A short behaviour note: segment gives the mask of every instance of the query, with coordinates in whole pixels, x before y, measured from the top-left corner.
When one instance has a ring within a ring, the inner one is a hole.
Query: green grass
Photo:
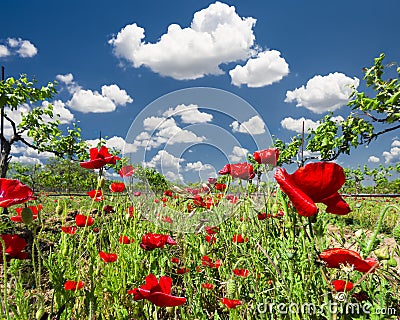
[[[400,204],[396,199],[361,200],[347,199],[353,210],[346,218],[323,213],[323,205],[315,223],[299,216],[278,197],[269,199],[266,211],[274,216],[279,210],[288,211],[282,216],[259,220],[252,202],[246,198],[235,205],[235,210],[228,206],[217,208],[222,212],[234,213],[229,219],[220,224],[215,243],[211,244],[205,240],[206,233],[202,231],[196,234],[165,230],[148,219],[154,198],[135,197],[133,204],[127,196],[106,196],[104,201],[96,203],[87,198],[65,197],[57,199],[63,210],[57,213],[55,198],[43,196],[35,202],[44,205],[40,217],[29,226],[9,221],[8,217],[2,216],[0,227],[1,233],[17,233],[28,239],[29,260],[13,260],[3,265],[1,276],[3,280],[1,287],[3,319],[213,319],[336,319],[381,319],[381,316],[364,314],[358,315],[333,314],[329,307],[335,303],[358,303],[353,294],[362,291],[367,294],[371,312],[393,308],[400,314],[399,277],[397,270],[383,262],[379,270],[364,277],[362,273],[353,271],[348,274],[339,269],[327,269],[317,260],[317,253],[332,245],[332,238],[347,247],[356,242],[352,249],[362,250],[370,239],[366,237],[355,238],[352,233],[360,229],[374,229],[381,210],[388,204]],[[126,291],[144,284],[146,276],[151,273],[159,276],[169,276],[173,279],[172,294],[188,298],[184,305],[173,308],[159,308],[146,300],[136,301]],[[142,235],[149,232],[169,234],[178,244],[146,252],[140,246]],[[93,226],[81,228],[73,235],[61,233],[61,225],[75,225],[74,217],[75,213],[90,214],[96,220]],[[400,223],[399,213],[391,209],[383,220],[381,236],[390,237],[394,226]],[[334,279],[347,279],[357,284],[351,291],[339,297],[329,283]],[[66,280],[84,280],[85,288],[75,291],[66,291],[63,286]],[[223,263],[219,268],[203,267],[201,258],[206,255]],[[98,251],[118,254],[117,262],[105,263],[99,258]],[[220,302],[223,297],[240,300],[242,304],[235,309],[229,309]],[[314,314],[301,309],[305,303],[312,304],[318,308]],[[249,269],[248,277],[235,276],[233,269]],[[122,234],[135,240],[130,244],[121,244],[117,241]],[[231,240],[236,233],[249,240],[243,243],[235,243]],[[102,209],[106,205],[113,205],[115,212],[105,214]],[[336,225],[340,230],[333,235],[327,231],[330,225]],[[395,258],[399,256],[399,243],[390,249]],[[135,209],[134,217],[129,216],[127,209],[132,204]],[[201,283],[214,284],[213,290],[202,288]],[[189,272],[182,274],[176,273],[179,268],[188,268]],[[171,262],[172,257],[180,259],[178,264]]]

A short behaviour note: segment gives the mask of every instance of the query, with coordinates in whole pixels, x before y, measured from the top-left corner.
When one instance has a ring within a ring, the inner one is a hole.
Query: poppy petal
[[[285,169],[279,168],[275,174],[275,178],[279,184],[283,192],[288,195],[290,199],[293,203],[297,210],[299,215],[306,216],[306,217],[315,215],[318,211],[318,209],[314,202],[309,196],[296,186],[296,185],[292,180],[292,176],[287,173]]]
[[[327,205],[326,212],[339,215],[344,215],[348,214],[351,210],[349,205],[345,202],[338,192],[336,192],[330,196],[320,201],[324,204]]]
[[[345,175],[342,167],[333,162],[313,162],[315,163],[310,163],[305,166],[300,168],[294,172],[291,176],[293,183],[311,198],[315,202],[320,202],[321,200],[330,196],[338,191],[345,181]]]
[[[173,307],[182,305],[186,302],[186,298],[182,297],[178,297],[167,294],[160,292],[155,292],[148,296],[146,299],[153,303],[155,305],[161,307]]]

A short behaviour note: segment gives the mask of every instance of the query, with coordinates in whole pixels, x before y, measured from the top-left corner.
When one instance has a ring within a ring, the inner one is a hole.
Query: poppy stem
[[[390,208],[394,208],[398,214],[400,210],[400,209],[398,206],[394,205],[389,205],[387,206],[381,210],[377,224],[373,234],[370,240],[364,253],[365,256],[368,256],[371,252],[373,249],[376,238],[381,228],[382,222],[384,217],[386,213]]]
[[[7,281],[7,268],[6,251],[6,247],[5,242],[0,236],[0,243],[2,250],[3,270],[3,285],[4,289],[3,294],[3,298],[4,302],[1,305],[5,304],[4,305],[4,311],[7,320],[10,319],[8,309],[8,297],[7,286],[8,288]]]

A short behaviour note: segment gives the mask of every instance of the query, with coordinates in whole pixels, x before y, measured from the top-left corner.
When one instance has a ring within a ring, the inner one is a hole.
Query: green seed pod
[[[277,213],[279,209],[279,207],[277,203],[274,203],[271,209],[272,213],[273,214]]]
[[[384,246],[380,248],[373,251],[379,260],[388,260],[390,257],[389,252],[389,248],[388,246]]]
[[[400,224],[396,226],[393,230],[393,236],[395,240],[397,243],[398,244],[400,245]]]
[[[45,311],[43,306],[42,306],[36,311],[35,318],[38,320],[40,320],[43,316]]]
[[[57,215],[61,215],[63,212],[63,206],[58,203],[56,209],[56,213]]]
[[[105,180],[104,177],[98,177],[98,186],[102,188],[104,187]]]
[[[202,243],[200,246],[200,251],[203,256],[207,255],[207,250],[206,245],[205,247]]]
[[[167,313],[172,314],[174,313],[174,307],[166,307],[166,309]]]
[[[392,256],[388,261],[387,264],[388,262],[388,266],[393,267],[395,268],[398,265],[396,259],[395,260]]]
[[[26,207],[22,210],[21,215],[22,221],[25,223],[23,224],[29,225],[33,220],[33,213],[31,209]]]
[[[288,259],[292,260],[290,259],[293,259],[295,257],[296,251],[294,248],[289,248],[289,250],[288,248],[286,252]]]
[[[244,222],[241,226],[241,230],[243,234],[245,234],[247,230],[247,224],[245,223]]]
[[[227,281],[227,294],[231,296],[236,292],[237,287],[235,281],[232,279],[231,279]]]

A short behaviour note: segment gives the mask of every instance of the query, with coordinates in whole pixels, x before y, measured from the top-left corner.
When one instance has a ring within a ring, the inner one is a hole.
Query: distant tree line
[[[45,164],[26,164],[15,162],[11,162],[6,177],[20,180],[23,183],[30,186],[35,192],[41,191],[50,192],[69,193],[86,192],[95,188],[96,189],[98,174],[92,170],[88,170],[80,167],[79,162],[72,161],[68,159],[58,158],[54,157],[49,159]]]

